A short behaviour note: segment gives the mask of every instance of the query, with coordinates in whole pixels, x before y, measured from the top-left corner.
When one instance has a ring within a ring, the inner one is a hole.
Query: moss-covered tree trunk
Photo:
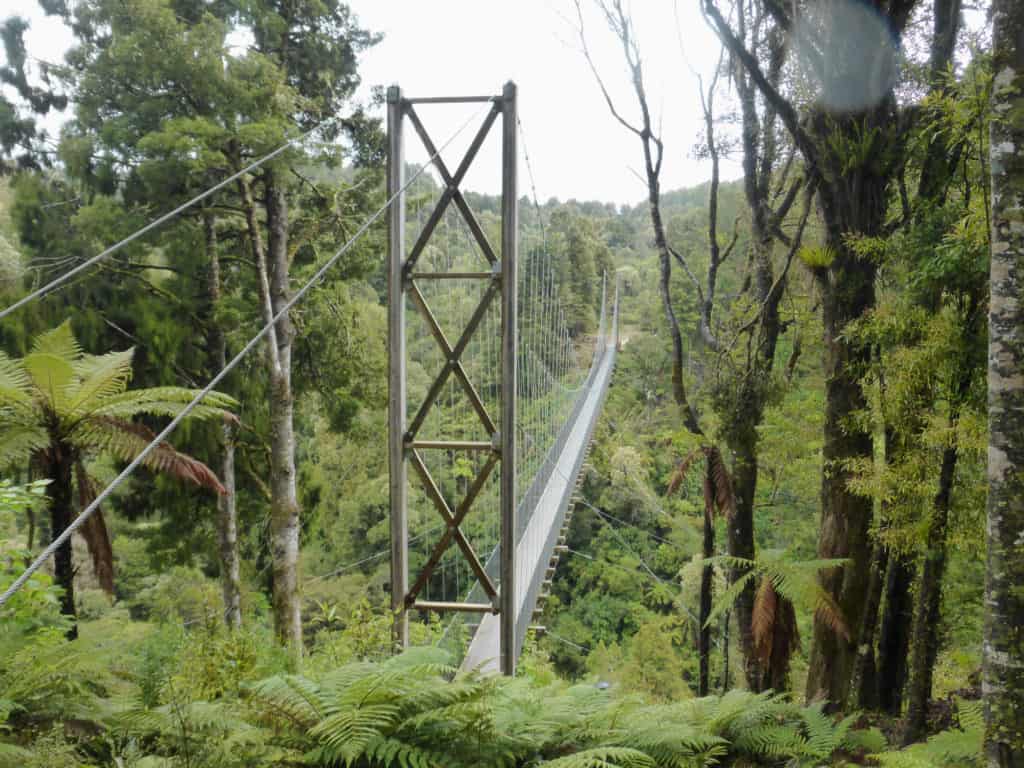
[[[793,198],[789,195],[777,212],[771,208],[771,187],[777,164],[777,112],[770,103],[759,110],[755,85],[741,67],[736,67],[733,77],[741,108],[745,200],[750,211],[751,286],[752,297],[761,308],[755,329],[753,351],[736,382],[738,393],[730,413],[721,413],[724,437],[733,454],[736,509],[728,524],[729,555],[751,560],[756,557],[754,511],[759,468],[758,429],[773,390],[766,384],[772,380],[775,354],[781,330],[779,304],[785,291],[785,273],[775,285],[773,224],[784,219]],[[751,691],[759,691],[780,677],[766,670],[754,648],[752,622],[756,584],[750,579],[735,603],[746,682]],[[779,84],[786,55],[784,36],[774,26],[767,36],[769,56],[768,78],[773,87]],[[761,34],[760,23],[753,19],[747,20],[741,3],[738,16],[739,32],[745,39],[752,22],[754,38]],[[742,576],[744,569],[732,569],[729,580],[733,582]],[[800,184],[792,184],[791,190],[796,191]]]
[[[745,434],[735,436],[727,442],[734,455],[733,472],[736,501],[736,512],[727,524],[729,555],[753,561],[756,554],[754,536],[754,504],[758,472],[757,438],[756,431],[752,426]],[[761,663],[754,649],[752,626],[752,617],[756,584],[752,579],[736,599],[735,608],[739,633],[739,644],[743,657],[743,670],[748,689],[758,692],[764,688],[764,676]],[[731,583],[743,575],[745,569],[734,568],[729,575]]]
[[[992,241],[990,276],[988,392],[989,424],[987,534],[988,548],[985,596],[986,614],[983,651],[983,694],[986,712],[985,754],[989,768],[1018,768],[1024,764],[1024,4],[1017,0],[995,0],[993,7],[994,87],[991,127]]]
[[[873,439],[868,429],[855,425],[855,415],[867,406],[857,373],[869,363],[868,351],[850,341],[845,328],[874,306],[875,264],[851,250],[847,239],[853,235],[878,236],[884,217],[888,177],[877,173],[873,165],[867,163],[844,176],[837,167],[824,171],[828,182],[821,185],[819,197],[827,230],[826,243],[832,258],[826,275],[819,273],[824,325],[825,413],[821,494],[822,510],[818,547],[819,558],[847,558],[851,563],[822,577],[823,586],[837,598],[853,639],[842,638],[825,622],[816,618],[806,692],[808,700],[825,700],[837,708],[847,701],[856,658],[856,645],[867,600],[872,551],[869,533],[873,511],[871,500],[850,490],[851,461],[873,457]],[[823,135],[852,136],[859,129],[822,115]],[[880,109],[876,117],[880,138],[893,128]],[[829,164],[839,166],[843,158],[829,155]],[[891,151],[891,147],[879,147],[878,151]]]

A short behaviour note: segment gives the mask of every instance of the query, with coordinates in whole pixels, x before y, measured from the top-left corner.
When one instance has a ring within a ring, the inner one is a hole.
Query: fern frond
[[[711,478],[713,482],[714,500],[719,512],[730,518],[734,516],[736,507],[736,499],[731,476],[718,446],[710,446],[706,451],[706,456],[709,464]]]
[[[124,461],[133,461],[157,435],[145,425],[111,417],[94,416],[84,420],[71,432],[70,439],[81,448],[105,451]],[[163,441],[143,459],[143,464],[149,468],[215,491],[222,494],[226,492],[216,475],[207,465],[197,459],[179,452],[170,443]]]
[[[384,737],[369,740],[362,752],[369,760],[386,767],[397,766],[404,768],[440,768],[445,765],[445,757],[421,746],[409,744],[394,738]]]
[[[452,655],[443,649],[432,645],[410,647],[399,654],[386,659],[382,666],[386,669],[433,668],[438,674],[448,677],[454,676],[459,669],[452,665]]]
[[[868,754],[880,752],[886,749],[888,745],[885,735],[876,727],[864,729],[850,729],[839,747],[849,752],[861,751]]]
[[[324,716],[324,709],[317,684],[303,677],[296,675],[275,676],[256,684],[250,689],[256,701],[270,715],[281,715],[292,724],[304,729],[310,727]]]
[[[99,356],[85,355],[73,365],[80,382],[72,394],[68,409],[69,417],[73,419],[81,418],[110,398],[125,391],[132,377],[133,348],[122,352],[115,352]]]
[[[696,460],[704,456],[703,447],[697,447],[692,450],[682,459],[673,472],[669,480],[666,491],[666,495],[670,496],[678,491]]]
[[[976,701],[957,698],[957,716],[959,725],[964,731],[979,730],[983,730],[985,726],[984,711],[984,706],[983,701],[979,700]]]
[[[158,387],[138,390],[128,390],[106,398],[103,403],[90,412],[95,415],[126,419],[144,414],[174,418],[198,395],[198,390],[185,389],[176,387]],[[238,407],[237,401],[224,393],[210,392],[190,413],[189,418],[199,420],[212,420],[232,418],[228,410]]]
[[[775,759],[793,757],[805,754],[807,750],[807,739],[803,736],[792,725],[769,724],[743,730],[736,735],[732,743],[732,749],[755,757]]]
[[[367,706],[339,711],[327,717],[309,730],[309,735],[326,745],[338,749],[340,754],[352,759],[360,755],[367,744],[391,730],[398,720],[400,711],[397,706],[390,704],[373,704]]]
[[[13,359],[4,353],[0,351],[0,408],[9,407],[30,408],[32,404],[31,395],[31,379],[21,360]]]
[[[746,587],[757,575],[757,571],[749,570],[736,578],[718,598],[714,603],[704,626],[713,626],[723,614],[733,606]],[[715,557],[716,561],[722,559]],[[733,559],[740,560],[738,557]]]
[[[71,390],[76,386],[76,379],[72,363],[67,359],[50,353],[34,352],[22,358],[22,362],[32,381],[32,386],[47,409],[57,413],[64,413]]]
[[[39,424],[17,419],[14,414],[4,412],[0,409],[0,466],[24,459],[33,453],[45,449],[49,443],[49,437],[45,429]]]
[[[656,764],[651,757],[638,750],[615,747],[602,747],[587,750],[568,756],[545,762],[546,768],[656,768]]]
[[[775,551],[762,553],[756,567],[769,578],[775,591],[783,598],[802,610],[814,613],[816,617],[849,642],[850,633],[841,609],[834,597],[822,587],[818,575],[821,571],[843,566],[849,561],[841,560],[821,560],[794,562],[786,560],[786,554]]]
[[[840,746],[837,731],[832,717],[824,713],[822,702],[804,708],[801,714],[805,725],[809,750],[811,755],[820,758],[827,758]]]
[[[70,318],[55,328],[44,332],[34,338],[31,353],[47,354],[62,358],[70,362],[81,357],[83,353],[72,331]]]

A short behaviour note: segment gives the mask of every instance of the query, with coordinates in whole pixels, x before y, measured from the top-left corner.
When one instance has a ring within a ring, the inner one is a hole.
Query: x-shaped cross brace
[[[492,280],[454,348],[450,344],[447,338],[415,283],[411,283],[409,293],[426,322],[445,357],[446,362],[429,389],[426,396],[406,434],[406,443],[414,440],[449,376],[454,372],[464,389],[488,436],[493,437],[497,428],[472,384],[461,362],[461,357],[464,352],[497,293],[497,282]]]
[[[405,274],[410,274],[438,223],[453,199],[463,216],[489,263],[494,264],[498,261],[488,241],[475,217],[460,191],[459,186],[501,110],[499,105],[495,104],[486,117],[453,177],[419,119],[411,104],[406,107],[407,113],[428,152],[433,158],[433,162],[446,185],[445,189],[419,236],[404,266]]]
[[[466,496],[453,515],[417,450],[411,450],[411,462],[420,477],[429,496],[445,521],[447,527],[413,586],[405,598],[406,607],[414,606],[416,597],[423,588],[445,552],[454,538],[495,609],[498,610],[497,591],[472,547],[461,530],[460,526],[476,498],[482,489],[498,460],[497,454],[492,453],[474,481]]]

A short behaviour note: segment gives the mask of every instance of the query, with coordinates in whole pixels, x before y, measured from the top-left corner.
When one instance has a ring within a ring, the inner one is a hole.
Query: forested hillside
[[[525,376],[551,379],[551,414],[572,406],[618,297],[618,360],[553,570],[514,679],[459,669],[474,622],[411,610],[410,649],[397,648],[393,632],[388,447],[387,219],[387,147],[381,97],[357,101],[362,58],[381,38],[339,0],[83,0],[40,4],[74,34],[63,61],[41,61],[26,45],[27,21],[15,14],[1,22],[6,64],[0,69],[0,591],[0,766],[158,768],[286,766],[906,766],[1024,767],[1024,511],[1024,421],[1021,212],[1024,208],[1024,12],[1011,0],[967,8],[959,0],[859,2],[696,1],[665,10],[665,23],[707,24],[722,47],[717,69],[700,83],[700,137],[664,133],[648,90],[652,78],[629,6],[617,0],[566,2],[563,10],[606,116],[635,141],[636,204],[538,198],[530,167],[519,199],[521,296],[551,274],[540,310],[519,309],[543,349],[573,348],[561,368],[542,355]],[[438,221],[422,270],[480,270],[474,235],[453,205]],[[444,171],[408,164],[408,248],[445,194]],[[423,401],[444,360],[426,324],[409,325],[409,402]],[[466,365],[485,407],[497,412],[498,327],[488,319]],[[419,573],[444,527],[421,489],[411,491],[409,572]],[[456,279],[423,290],[447,333],[471,316],[481,294]],[[477,581],[453,549],[421,588],[428,601],[459,601]],[[432,463],[444,499],[464,498],[485,460],[449,454]],[[663,159],[674,152],[700,158],[708,182],[664,190]],[[426,428],[469,439],[476,415],[447,395]],[[502,197],[473,191],[465,199],[490,242],[502,242]],[[498,544],[498,519],[477,515],[462,526],[481,554]],[[619,89],[594,53],[604,46],[627,68]],[[520,482],[530,480],[547,446],[526,444]],[[548,311],[560,318],[552,344],[537,327]],[[726,157],[741,164],[742,179],[721,180]],[[497,487],[486,486],[480,505],[497,508]],[[543,425],[547,405],[522,417]]]

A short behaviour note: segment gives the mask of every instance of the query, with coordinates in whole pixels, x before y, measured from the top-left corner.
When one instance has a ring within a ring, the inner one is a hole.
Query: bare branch
[[[735,34],[713,0],[703,0],[705,12],[712,21],[715,32],[734,57],[739,61],[758,87],[765,99],[774,109],[780,117],[810,166],[816,170],[818,154],[812,141],[800,123],[798,114],[792,104],[771,84],[761,68],[756,57]]]
[[[618,122],[633,133],[642,137],[642,131],[633,125],[622,116],[616,107],[592,58],[586,40],[582,8],[580,0],[574,0],[577,12],[578,24],[577,29],[583,54],[611,113]]]

